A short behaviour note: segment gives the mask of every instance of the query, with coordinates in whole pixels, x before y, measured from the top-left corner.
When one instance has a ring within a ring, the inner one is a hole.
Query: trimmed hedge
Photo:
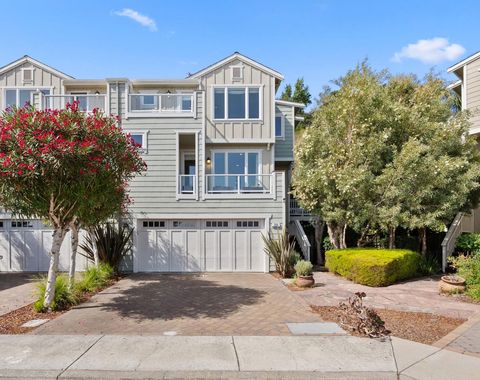
[[[412,277],[417,274],[421,260],[421,255],[414,251],[399,249],[351,248],[353,249],[344,249],[330,250],[326,252],[326,267],[331,271],[358,283],[370,286],[386,286],[394,283],[398,281]]]

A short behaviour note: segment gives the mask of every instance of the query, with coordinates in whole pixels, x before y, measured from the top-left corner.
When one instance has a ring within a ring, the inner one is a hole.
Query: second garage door
[[[136,247],[135,271],[184,272],[215,271],[245,271],[262,272],[266,270],[267,262],[263,249],[262,234],[264,230],[264,220],[234,220],[226,219],[223,220],[139,220]]]

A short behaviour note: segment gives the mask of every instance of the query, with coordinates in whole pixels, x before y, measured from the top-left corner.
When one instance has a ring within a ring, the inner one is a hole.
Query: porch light
[[[207,165],[210,165],[211,164],[211,160],[210,157],[207,157],[206,162]]]

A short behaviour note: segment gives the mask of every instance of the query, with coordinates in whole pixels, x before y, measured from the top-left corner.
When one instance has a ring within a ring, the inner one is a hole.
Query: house
[[[464,110],[469,110],[471,114],[470,120],[472,124],[469,133],[475,137],[480,144],[480,52],[477,52],[447,69],[448,72],[454,74],[457,80],[448,87],[453,91],[456,92],[461,100],[461,108]],[[442,243],[442,249],[443,261],[442,268],[445,269],[447,262],[447,257],[453,253],[457,238],[462,232],[480,232],[480,208],[476,208],[467,213],[463,212],[459,212],[452,223]]]
[[[290,223],[289,185],[293,159],[295,108],[302,108],[302,104],[277,100],[275,96],[283,77],[280,73],[239,53],[235,53],[183,79],[131,79],[125,78],[77,79],[27,56],[0,68],[0,107],[23,106],[27,101],[39,108],[62,108],[67,103],[78,99],[81,108],[87,112],[99,107],[109,114],[118,115],[120,127],[142,146],[142,156],[149,166],[146,175],[136,177],[130,187],[134,202],[130,208],[129,222],[135,228],[133,253],[126,263],[126,269],[134,271],[184,272],[193,271],[268,271],[271,264],[263,251],[262,234],[279,231]],[[46,271],[48,266],[51,229],[39,220],[17,220],[4,212],[0,221],[0,271]],[[68,269],[69,235],[61,248],[60,269]],[[295,232],[303,239],[301,225]],[[80,268],[85,264],[85,258],[80,258]]]

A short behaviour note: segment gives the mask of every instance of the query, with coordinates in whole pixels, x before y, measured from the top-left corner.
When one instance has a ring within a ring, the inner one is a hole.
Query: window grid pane
[[[228,88],[228,119],[245,119],[245,88]]]
[[[259,117],[259,109],[260,105],[259,98],[259,89],[257,88],[249,88],[249,95],[248,99],[249,105],[249,118],[252,119],[258,119]]]
[[[217,119],[224,119],[225,117],[225,89],[223,88],[215,88],[214,91],[214,118]]]

